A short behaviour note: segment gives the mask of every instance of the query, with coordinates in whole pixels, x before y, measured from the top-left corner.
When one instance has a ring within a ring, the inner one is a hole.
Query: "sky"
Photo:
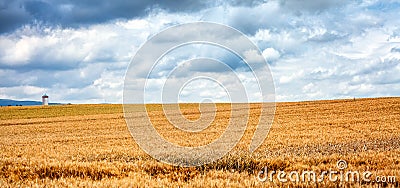
[[[400,96],[400,18],[400,1],[354,0],[307,0],[233,1],[212,0],[196,1],[187,0],[173,1],[141,0],[128,1],[120,0],[113,1],[103,0],[61,0],[57,1],[43,0],[0,0],[0,99],[39,100],[44,93],[48,93],[51,102],[76,103],[122,103],[125,74],[131,60],[138,50],[147,40],[161,31],[172,26],[199,21],[208,21],[227,25],[236,29],[244,34],[258,47],[269,66],[275,84],[275,100],[280,101],[294,101],[393,96]],[[223,88],[211,80],[194,80],[181,92],[183,101],[195,101],[207,98],[224,101],[226,97]],[[220,71],[224,66],[205,62],[205,64],[185,64],[187,69],[210,73],[218,77],[227,76]],[[171,65],[177,65],[177,56],[182,53],[175,52],[175,56],[166,56],[160,66],[153,82],[162,82],[165,70],[172,70]],[[215,52],[209,56],[221,57],[218,52],[223,50],[210,46],[206,47],[194,45],[185,50],[187,58],[196,49],[205,49],[200,52]],[[235,70],[243,70],[235,58],[224,55],[222,61]],[[152,92],[150,86],[147,98],[152,102],[157,102],[157,92]],[[242,71],[242,81],[249,77]],[[254,86],[250,80],[248,87]]]

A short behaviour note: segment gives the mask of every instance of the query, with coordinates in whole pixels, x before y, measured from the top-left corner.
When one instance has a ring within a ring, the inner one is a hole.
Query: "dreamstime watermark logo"
[[[271,73],[268,64],[258,48],[245,35],[233,28],[220,24],[205,22],[196,22],[170,27],[160,32],[149,39],[138,49],[129,66],[125,76],[123,99],[124,115],[130,132],[138,145],[147,153],[154,158],[165,163],[180,166],[197,166],[212,162],[221,158],[234,148],[242,137],[249,122],[250,110],[250,102],[261,102],[261,112],[258,118],[258,123],[249,148],[252,153],[264,140],[267,136],[275,114],[275,89]],[[194,147],[183,146],[172,143],[163,137],[160,129],[156,129],[151,118],[147,103],[161,103],[164,116],[168,119],[169,123],[176,127],[180,131],[191,133],[197,133],[203,131],[212,124],[217,114],[216,98],[221,95],[224,101],[230,104],[230,118],[227,126],[217,139],[211,140],[208,144]],[[180,109],[181,98],[190,99],[189,95],[196,95],[195,100],[200,100],[200,118],[194,121],[186,119]],[[188,56],[183,57],[182,52],[190,52]],[[203,46],[208,46],[208,51],[204,50]],[[193,88],[202,93],[193,92]],[[206,88],[212,86],[216,88]]]
[[[309,171],[307,170],[299,172],[297,171],[292,171],[288,172],[282,171],[268,171],[268,167],[264,167],[257,175],[257,179],[262,182],[277,182],[284,183],[288,182],[301,183],[305,183],[309,182],[320,183],[325,181],[336,182],[346,182],[350,183],[354,182],[375,183],[396,183],[396,176],[373,176],[373,173],[369,171],[363,171],[365,172],[346,170],[348,167],[347,161],[343,160],[338,160],[336,166],[338,170],[329,170],[318,173],[312,170]]]

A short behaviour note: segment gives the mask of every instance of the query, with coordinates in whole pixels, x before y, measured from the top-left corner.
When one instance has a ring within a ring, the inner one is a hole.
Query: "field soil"
[[[34,186],[81,187],[253,187],[289,186],[326,187],[348,186],[357,187],[374,187],[378,186],[399,187],[400,175],[400,98],[386,98],[292,102],[277,103],[274,120],[266,139],[255,152],[250,153],[248,148],[259,120],[260,104],[250,104],[250,113],[245,134],[235,148],[224,157],[212,163],[196,167],[175,167],[155,160],[138,147],[129,131],[124,116],[122,105],[107,104],[97,105],[68,105],[21,107],[0,107],[0,187],[30,187]],[[218,137],[225,130],[232,111],[229,104],[217,104],[215,118],[203,132],[187,133],[177,129],[164,116],[161,105],[154,104],[147,107],[150,120],[164,138],[176,144],[187,146],[197,146],[207,144]],[[276,173],[272,180],[261,181],[257,178],[264,169],[271,171],[293,172],[314,171],[318,175],[325,171],[348,172],[346,171],[371,172],[370,181],[330,181],[326,175],[322,182],[302,181],[279,182]],[[180,111],[186,119],[194,121],[201,117],[198,104],[181,104]],[[338,160],[347,161],[347,167],[341,171],[337,165]],[[379,177],[386,177],[386,183],[373,182]],[[396,182],[387,182],[395,177]]]

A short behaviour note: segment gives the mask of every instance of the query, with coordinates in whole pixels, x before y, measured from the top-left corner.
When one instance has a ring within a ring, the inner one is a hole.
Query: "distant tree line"
[[[18,104],[14,105],[17,106],[22,106],[24,105]],[[0,107],[3,107],[3,105],[0,105]],[[6,105],[9,106],[14,106],[12,105]]]

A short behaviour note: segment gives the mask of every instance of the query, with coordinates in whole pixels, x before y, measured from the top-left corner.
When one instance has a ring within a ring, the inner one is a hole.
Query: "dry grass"
[[[349,163],[349,170],[370,171],[375,175],[396,175],[399,182],[400,176],[400,98],[381,98],[377,99],[367,99],[278,103],[274,123],[267,138],[261,147],[252,155],[247,150],[259,114],[259,104],[253,104],[247,130],[243,138],[236,148],[225,157],[213,163],[197,167],[187,168],[170,166],[156,161],[143,152],[135,143],[128,130],[123,115],[121,105],[73,105],[42,107],[0,107],[0,187],[15,186],[62,186],[129,187],[133,186],[146,187],[174,186],[193,187],[269,187],[274,185],[281,186],[327,186],[350,185],[326,181],[320,184],[310,183],[306,184],[261,182],[256,179],[257,173],[266,166],[271,170],[297,171],[308,170],[322,171],[336,168],[336,162],[342,158]],[[224,128],[230,113],[228,104],[219,104],[216,121],[206,130],[207,134],[188,134],[177,132],[160,114],[160,107],[156,105],[149,106],[152,121],[158,130],[171,130],[162,136],[176,143],[184,145],[206,144],[204,136],[215,139]],[[181,112],[189,119],[194,120],[200,117],[195,104],[185,104]],[[364,184],[356,183],[351,186],[374,186],[378,185],[398,187],[400,184]]]

